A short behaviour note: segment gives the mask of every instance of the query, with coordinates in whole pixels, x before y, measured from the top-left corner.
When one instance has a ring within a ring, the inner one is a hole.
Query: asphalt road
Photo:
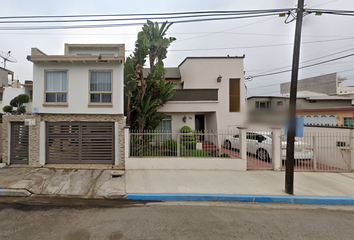
[[[7,203],[0,201],[0,239],[88,239],[240,239],[354,239],[354,207],[332,207],[270,204],[223,203],[205,202],[201,203],[187,202],[152,203],[145,204],[128,202],[124,203],[104,200],[64,200],[57,201],[43,200],[35,202]]]

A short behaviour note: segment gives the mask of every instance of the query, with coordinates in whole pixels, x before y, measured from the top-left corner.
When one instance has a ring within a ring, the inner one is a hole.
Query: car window
[[[255,133],[247,133],[246,135],[246,139],[253,140],[257,140],[257,134]]]

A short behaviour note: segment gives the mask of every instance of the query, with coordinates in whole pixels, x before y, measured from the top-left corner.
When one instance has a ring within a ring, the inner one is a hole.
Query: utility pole
[[[290,89],[289,115],[289,117],[287,136],[286,164],[285,187],[286,193],[290,194],[294,194],[294,145],[295,141],[296,121],[296,112],[297,90],[298,75],[299,65],[300,49],[301,41],[301,34],[303,18],[304,8],[304,0],[298,0],[297,11],[296,24],[294,45],[293,56],[292,69]]]

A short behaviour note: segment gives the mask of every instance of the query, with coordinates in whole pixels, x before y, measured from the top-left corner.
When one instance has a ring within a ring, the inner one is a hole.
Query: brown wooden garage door
[[[47,139],[46,152],[46,159],[48,164],[114,164],[114,122],[108,122],[47,122],[46,127],[46,135]]]

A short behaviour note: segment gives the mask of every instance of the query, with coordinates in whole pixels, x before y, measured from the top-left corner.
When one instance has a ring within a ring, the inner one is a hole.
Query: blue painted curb
[[[333,205],[354,205],[354,198],[348,197],[341,197],[331,196],[327,197],[323,196],[291,196],[263,195],[239,195],[217,194],[187,194],[183,193],[169,194],[160,193],[150,194],[135,193],[131,193],[126,195],[126,200],[147,201],[228,201],[251,202],[278,203],[300,204]]]

